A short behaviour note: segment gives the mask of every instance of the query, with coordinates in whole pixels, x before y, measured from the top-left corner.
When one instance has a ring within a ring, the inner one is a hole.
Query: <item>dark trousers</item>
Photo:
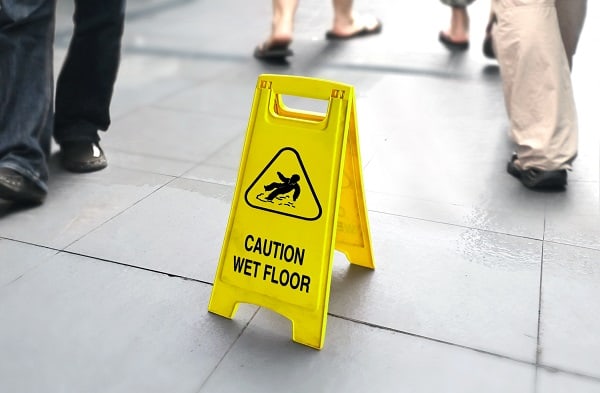
[[[56,107],[54,136],[57,143],[77,140],[99,142],[98,130],[106,131],[110,125],[109,107],[120,60],[120,49],[124,23],[124,0],[75,0],[74,32],[65,61],[58,78],[56,88]]]
[[[48,175],[47,163],[52,135],[59,144],[69,141],[99,141],[98,130],[106,130],[110,124],[109,107],[118,68],[125,13],[125,0],[75,0],[74,31],[66,58],[56,84],[56,109],[54,114],[53,95],[53,57],[54,27],[56,0],[0,0],[0,166],[13,169],[45,188]]]

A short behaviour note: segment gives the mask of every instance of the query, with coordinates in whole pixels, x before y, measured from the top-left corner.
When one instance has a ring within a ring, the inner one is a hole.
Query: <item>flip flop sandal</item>
[[[255,48],[254,53],[254,57],[258,59],[265,60],[283,59],[289,56],[293,56],[293,51],[289,49],[290,42],[276,42],[269,44],[268,46],[266,42]]]
[[[440,31],[439,36],[439,40],[448,50],[453,51],[463,51],[468,49],[469,47],[469,41],[464,41],[458,42],[451,40],[449,36],[447,35],[442,31]]]

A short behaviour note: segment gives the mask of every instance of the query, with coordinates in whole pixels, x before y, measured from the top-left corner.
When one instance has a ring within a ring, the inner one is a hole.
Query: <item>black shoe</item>
[[[438,36],[438,40],[449,50],[452,52],[465,51],[469,49],[469,41],[462,41],[458,42],[454,41],[444,32],[440,31]]]
[[[41,204],[45,198],[46,195],[46,191],[29,179],[15,171],[8,168],[0,168],[0,199],[3,199],[20,203]]]
[[[494,51],[492,34],[494,25],[497,23],[497,19],[494,14],[489,21],[486,27],[486,34],[483,43],[482,49],[484,56],[490,59],[496,59],[496,55]]]
[[[484,56],[490,59],[496,59],[496,57],[493,46],[492,39],[491,35],[487,35],[484,40],[482,49]]]
[[[254,57],[260,60],[285,60],[285,58],[293,55],[293,51],[289,47],[291,42],[274,42],[269,44],[265,42],[255,48],[254,53]]]
[[[565,187],[567,183],[567,170],[557,170],[547,171],[534,168],[523,170],[517,167],[514,162],[517,158],[516,154],[513,155],[507,166],[507,172],[520,180],[522,184],[529,188],[536,189],[560,189]]]
[[[83,173],[97,171],[103,169],[107,166],[107,161],[103,151],[97,142],[75,141],[77,142],[66,142],[61,144],[61,162],[64,168],[72,172]]]

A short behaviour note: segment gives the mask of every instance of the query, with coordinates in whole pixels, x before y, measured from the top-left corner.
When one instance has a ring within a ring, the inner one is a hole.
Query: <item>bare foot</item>
[[[357,36],[355,35],[362,32],[366,33],[362,35],[379,33],[381,29],[381,22],[375,17],[371,15],[366,15],[354,14],[351,19],[335,20],[333,28],[328,33],[339,38]]]

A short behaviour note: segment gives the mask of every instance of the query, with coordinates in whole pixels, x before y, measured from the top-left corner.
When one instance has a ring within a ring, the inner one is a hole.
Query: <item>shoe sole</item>
[[[531,189],[559,189],[564,188],[567,184],[567,174],[566,170],[560,170],[537,172],[530,170],[522,171],[516,167],[512,161],[507,164],[507,172],[516,178],[520,180],[522,184]]]
[[[261,60],[285,60],[285,58],[293,55],[293,51],[289,48],[291,41],[289,42],[277,42],[272,44],[268,47],[265,47],[266,44],[263,44],[256,47],[254,51],[254,58]]]
[[[564,188],[567,184],[567,175],[565,170],[561,170],[557,171],[550,171],[542,173],[538,173],[536,176],[531,175],[527,172],[521,175],[521,181],[526,187],[540,189],[557,189]]]
[[[2,199],[18,203],[38,205],[42,203],[46,197],[46,193],[40,190],[41,191],[26,193],[17,191],[10,187],[10,185],[0,181],[0,199]]]
[[[63,164],[63,167],[70,172],[81,173],[86,173],[99,171],[107,167],[108,165],[106,162],[102,164]]]
[[[85,173],[98,171],[107,167],[107,160],[102,149],[97,142],[94,142],[91,147],[91,151],[89,150],[90,146],[85,142],[67,142],[61,145],[61,166],[68,171],[78,173]]]
[[[438,36],[438,38],[439,42],[443,44],[446,48],[447,49],[452,52],[457,52],[466,51],[468,50],[470,45],[469,41],[459,42],[455,42],[451,40],[442,32],[440,32]]]
[[[97,160],[90,162],[74,162],[62,161],[62,166],[67,170],[71,172],[80,173],[86,173],[98,171],[103,169],[107,167],[107,159],[100,159],[102,160]]]

